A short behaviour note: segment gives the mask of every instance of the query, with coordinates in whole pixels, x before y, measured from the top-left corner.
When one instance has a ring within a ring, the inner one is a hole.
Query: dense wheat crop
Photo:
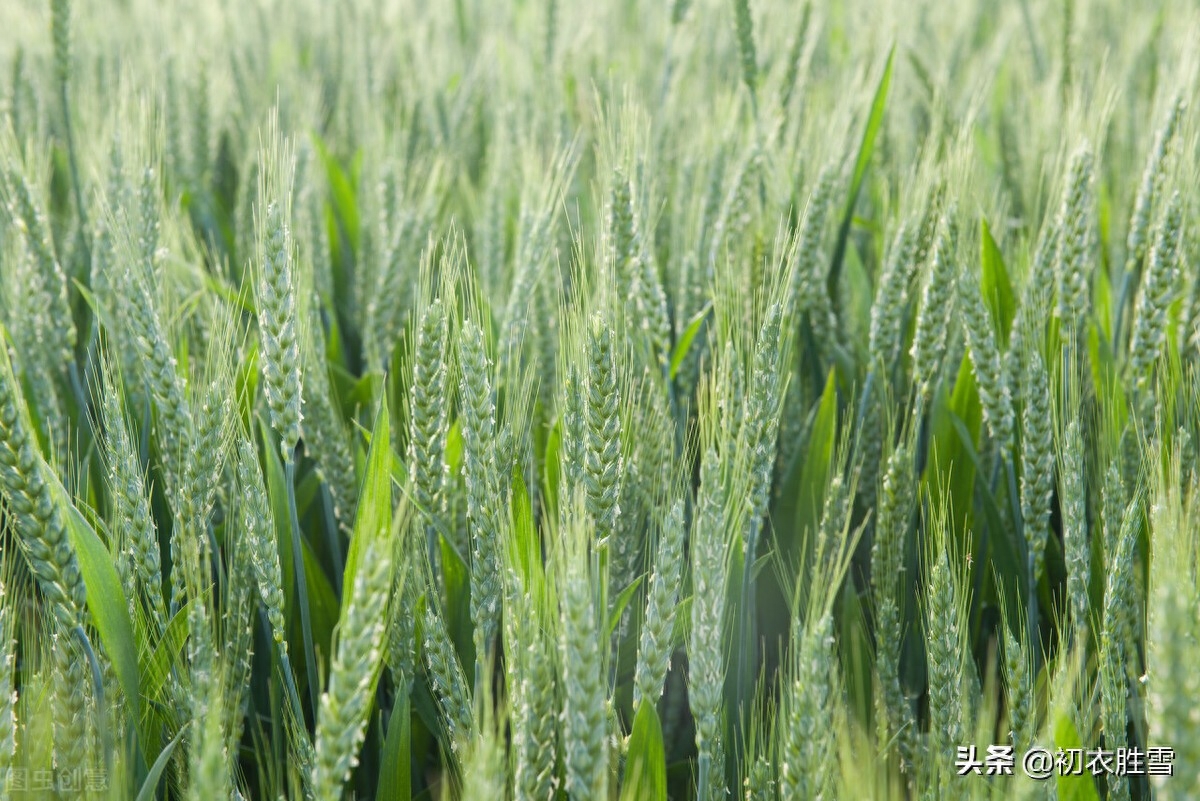
[[[1200,799],[1200,166],[1200,12],[1186,0],[694,0],[571,3],[554,0],[4,0],[0,9],[0,801],[35,799],[838,799]]]

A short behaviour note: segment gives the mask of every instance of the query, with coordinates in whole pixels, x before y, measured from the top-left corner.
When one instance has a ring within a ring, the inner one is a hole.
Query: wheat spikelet
[[[392,583],[390,543],[380,536],[366,546],[346,607],[342,612],[335,655],[331,663],[327,690],[322,694],[317,724],[312,784],[316,797],[322,799],[336,799],[358,760],[372,706],[373,690],[378,677],[388,616],[380,613],[381,608],[386,610]]]
[[[236,471],[241,494],[243,535],[245,539],[245,553],[252,567],[259,594],[266,610],[274,641],[286,652],[287,648],[284,613],[284,598],[281,568],[276,540],[275,526],[254,446],[243,438],[238,440]]]
[[[293,245],[290,231],[293,157],[290,145],[281,143],[274,123],[268,128],[266,148],[260,157],[263,167],[260,176],[259,196],[260,210],[257,223],[256,299],[258,314],[263,384],[273,428],[279,437],[282,456],[285,462],[293,461],[295,448],[301,436],[301,368]]]
[[[416,614],[418,597],[414,587],[416,582],[404,582],[403,585],[393,585],[391,596],[394,600],[391,609],[392,619],[388,627],[385,657],[391,676],[393,686],[399,695],[410,695],[416,676]]]
[[[426,588],[425,608],[423,617],[424,631],[424,655],[432,689],[444,717],[451,746],[457,753],[471,738],[474,726],[468,684],[446,627],[443,615],[438,608],[436,589],[430,583]]]
[[[962,311],[963,325],[986,421],[993,440],[1001,452],[1007,452],[1012,443],[1014,420],[1010,390],[1003,373],[989,312],[982,296],[978,277],[973,269],[966,269],[959,277],[958,304]]]
[[[1021,502],[1023,527],[1029,555],[1032,584],[1038,582],[1043,571],[1046,544],[1049,535],[1051,504],[1054,482],[1054,462],[1049,380],[1039,352],[1030,347],[1026,355],[1022,396],[1023,403],[1021,451]]]
[[[602,632],[594,588],[603,583],[605,577],[593,573],[587,546],[587,530],[577,528],[566,533],[568,540],[564,548],[559,606],[559,655],[563,673],[561,729],[566,792],[573,799],[587,799],[604,796],[607,773],[607,754],[605,724],[606,695],[604,681],[604,664],[601,650]]]
[[[16,734],[18,721],[16,715],[18,698],[16,690],[16,644],[11,598],[7,595],[4,582],[0,579],[0,776],[7,777],[15,756],[18,743]],[[0,573],[9,574],[9,563],[5,559],[0,566]]]
[[[616,536],[621,512],[619,501],[622,472],[620,404],[613,330],[598,316],[591,320],[587,341],[588,371],[586,381],[585,428],[582,481],[586,490],[587,510],[600,541],[608,541],[611,537],[613,547],[620,549],[623,545]],[[614,568],[617,575],[625,575],[627,553],[617,551],[614,555]]]
[[[827,722],[835,715],[834,705],[838,696],[834,693],[836,664],[833,655],[833,618],[826,612],[801,635],[792,634],[798,655],[794,657],[784,737],[784,757],[780,761],[780,788],[782,796],[788,798],[825,798],[835,791],[836,766],[836,743]]]
[[[1085,485],[1084,444],[1080,422],[1073,418],[1067,427],[1058,459],[1059,494],[1062,511],[1062,525],[1067,576],[1067,593],[1074,626],[1080,637],[1086,636],[1090,617],[1090,602],[1088,592],[1090,577],[1090,547],[1088,533]]]
[[[1062,322],[1064,336],[1082,327],[1089,312],[1091,268],[1096,240],[1093,179],[1094,159],[1089,145],[1085,142],[1072,154],[1056,223],[1059,234],[1057,254],[1055,264],[1055,281],[1058,298],[1055,313]]]
[[[688,645],[690,679],[688,696],[696,726],[696,745],[699,753],[702,787],[707,784],[708,798],[721,798],[724,768],[721,734],[721,715],[725,670],[723,651],[726,582],[728,569],[725,533],[725,500],[717,452],[710,447],[704,454],[701,464],[701,481],[697,513],[693,524],[692,545],[693,597],[691,634]]]
[[[1137,191],[1126,238],[1126,273],[1135,273],[1145,256],[1152,211],[1155,200],[1162,188],[1166,173],[1165,163],[1180,123],[1184,108],[1183,100],[1177,97],[1171,104],[1164,121],[1157,131],[1146,161]]]
[[[54,761],[59,770],[71,770],[87,764],[87,742],[92,724],[88,714],[88,702],[90,694],[90,684],[85,660],[73,630],[59,623],[51,635],[51,654],[53,661],[54,684],[52,693],[54,714],[53,727]]]
[[[117,530],[124,532],[129,550],[129,558],[141,590],[146,596],[151,617],[161,633],[166,627],[166,607],[162,589],[163,575],[157,528],[152,515],[145,479],[120,402],[121,381],[112,362],[105,358],[105,390],[100,393],[100,408],[104,431],[103,443],[114,504],[114,525]]]
[[[55,616],[68,631],[83,622],[86,614],[86,588],[67,529],[63,511],[53,489],[57,481],[46,464],[29,432],[28,417],[8,355],[5,332],[0,327],[0,487],[7,502],[31,569],[48,601]]]
[[[679,581],[682,571],[684,528],[683,503],[677,500],[672,506],[661,526],[654,571],[650,581],[640,641],[634,687],[634,708],[638,708],[643,697],[655,705],[661,695],[669,666]]]
[[[775,460],[781,401],[785,379],[781,372],[781,363],[786,359],[787,341],[781,338],[784,315],[782,303],[774,303],[769,308],[759,331],[754,353],[749,396],[743,412],[742,432],[750,476],[749,510],[751,525],[757,525],[767,509]],[[750,550],[748,558],[752,562],[756,555]]]
[[[38,326],[40,335],[45,341],[44,347],[50,359],[65,365],[73,362],[77,334],[70,308],[67,278],[55,252],[48,221],[23,171],[14,165],[9,165],[6,176],[10,198],[9,212],[17,229],[22,233],[36,268],[33,274],[35,291],[43,293],[47,303],[46,320]]]
[[[909,273],[914,260],[916,242],[908,223],[904,223],[894,236],[879,281],[874,302],[871,308],[869,336],[869,351],[873,364],[879,370],[891,364],[898,344],[906,301]]]
[[[474,625],[477,659],[483,662],[486,658],[499,624],[501,597],[499,565],[500,530],[493,511],[501,502],[495,450],[495,401],[489,376],[490,368],[481,329],[472,320],[465,320],[458,338],[462,379],[459,392],[463,402],[462,427],[464,458],[464,471],[467,493],[467,519],[471,537],[471,614]]]
[[[961,684],[960,645],[963,635],[958,625],[956,589],[945,550],[940,550],[931,568],[926,598],[926,632],[929,685],[930,732],[942,757],[935,757],[947,765],[956,744],[963,742],[966,735],[961,706],[962,690]]]
[[[410,479],[418,509],[432,522],[441,513],[445,480],[444,454],[448,412],[445,401],[449,393],[448,340],[448,323],[445,308],[440,298],[431,301],[421,312],[418,319],[414,358],[412,364],[412,387],[410,400],[409,463]]]
[[[314,318],[309,327],[311,333],[303,350],[302,390],[306,409],[304,432],[307,452],[315,459],[317,471],[328,488],[335,518],[342,531],[349,534],[356,510],[358,487],[351,436],[342,417],[333,393],[325,360],[320,348],[320,325]]]
[[[512,750],[515,754],[513,785],[520,797],[533,799],[548,798],[552,796],[556,779],[558,724],[561,706],[556,694],[556,674],[553,656],[555,649],[543,627],[546,622],[531,597],[521,592],[516,577],[511,575],[507,583],[506,608],[504,618],[506,654],[512,654],[506,661],[513,700],[511,704]]]
[[[1137,299],[1129,352],[1130,368],[1140,390],[1146,390],[1152,378],[1152,367],[1164,350],[1170,309],[1180,289],[1180,244],[1183,226],[1181,196],[1176,191],[1168,202],[1162,218],[1156,228],[1139,295]]]
[[[1010,729],[1009,737],[1015,749],[1020,753],[1032,746],[1036,725],[1032,680],[1026,655],[1020,643],[1010,630],[1009,626],[1004,625],[1003,669]]]
[[[743,80],[752,97],[755,98],[758,79],[758,69],[757,56],[754,39],[753,22],[748,0],[734,0],[735,29],[739,52]]]
[[[936,236],[930,269],[922,289],[911,353],[913,364],[913,380],[923,404],[928,405],[931,401],[946,350],[949,321],[954,312],[955,252],[957,241],[957,230],[952,212],[943,217]]]
[[[1200,787],[1200,744],[1195,740],[1196,716],[1195,704],[1178,702],[1180,698],[1195,698],[1200,686],[1200,677],[1194,669],[1195,660],[1200,653],[1200,622],[1195,613],[1200,597],[1200,587],[1196,581],[1197,545],[1194,534],[1200,496],[1194,479],[1190,485],[1179,482],[1185,465],[1181,457],[1176,457],[1167,472],[1166,481],[1158,487],[1151,511],[1151,527],[1154,535],[1151,541],[1145,671],[1147,742],[1177,742],[1173,777],[1154,777],[1152,787],[1161,797],[1183,798]]]

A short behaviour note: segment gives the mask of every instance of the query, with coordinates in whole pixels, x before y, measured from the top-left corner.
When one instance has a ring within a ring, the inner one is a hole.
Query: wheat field
[[[1186,0],[661,0],[453,0],[6,0],[0,12],[0,799],[466,799],[1073,799],[1200,799],[1200,116],[1200,10]]]

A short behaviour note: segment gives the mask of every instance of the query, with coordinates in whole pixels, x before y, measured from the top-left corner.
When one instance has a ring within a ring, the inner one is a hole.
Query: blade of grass
[[[370,441],[366,467],[353,532],[345,562],[342,607],[346,607],[363,552],[370,543],[391,529],[392,518],[390,421],[387,403],[380,403]]]
[[[889,50],[885,66],[874,96],[853,171],[846,205],[838,231],[836,243],[827,280],[827,290],[834,312],[838,313],[838,294],[837,290],[855,208],[869,162],[873,154],[876,140],[881,127],[892,75],[895,47],[894,44]]]
[[[158,785],[162,774],[169,762],[174,750],[181,740],[190,725],[189,720],[179,731],[174,738],[161,752],[148,773],[137,796],[135,801],[155,801]]]
[[[404,801],[411,798],[412,789],[411,766],[411,720],[409,696],[405,693],[398,693],[394,702],[383,747],[383,751],[379,782],[379,797]]]
[[[662,731],[657,713],[648,700],[643,699],[635,718],[629,744],[625,778],[620,797],[621,801],[635,801],[639,799],[663,799],[667,798],[665,753]]]

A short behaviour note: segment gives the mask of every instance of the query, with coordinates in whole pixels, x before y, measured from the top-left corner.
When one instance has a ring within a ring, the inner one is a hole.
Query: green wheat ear
[[[464,448],[464,471],[467,490],[467,518],[471,536],[471,614],[474,625],[477,660],[482,667],[498,629],[501,609],[500,530],[495,510],[501,507],[500,473],[496,450],[496,405],[490,377],[491,365],[486,353],[482,330],[469,318],[463,322],[459,339],[461,379],[460,394],[463,401],[462,429]]]
[[[1176,191],[1169,200],[1161,220],[1156,226],[1136,305],[1130,345],[1130,369],[1140,390],[1147,390],[1151,380],[1151,368],[1163,352],[1166,342],[1168,320],[1170,308],[1180,291],[1180,246],[1183,234],[1182,198]]]
[[[683,544],[685,529],[682,501],[675,501],[660,528],[659,543],[648,593],[639,649],[634,688],[634,708],[638,707],[642,698],[656,704],[661,695],[669,666],[678,593],[683,564]]]
[[[587,364],[583,481],[586,488],[587,508],[601,542],[612,538],[615,545],[621,511],[619,504],[620,486],[622,472],[620,401],[613,330],[597,315],[590,322],[587,339]],[[618,569],[624,572],[623,554],[618,554]]]
[[[602,627],[604,608],[597,605],[597,587],[603,587],[606,577],[589,552],[588,543],[591,538],[586,516],[576,516],[574,526],[564,533],[565,540],[560,559],[559,638],[558,650],[563,672],[561,732],[566,791],[573,798],[591,798],[606,795],[608,752],[605,717],[607,699]]]
[[[1058,250],[1055,266],[1055,281],[1058,301],[1055,311],[1063,327],[1063,335],[1082,329],[1090,309],[1090,267],[1096,243],[1095,216],[1094,155],[1086,141],[1071,156],[1056,224],[1059,233]]]
[[[756,102],[756,98],[758,79],[758,59],[754,39],[753,22],[748,0],[734,0],[734,7],[735,29],[739,53],[743,81],[751,95],[752,101]]]
[[[922,288],[911,352],[913,363],[913,377],[922,405],[931,403],[947,347],[949,321],[954,314],[957,232],[953,210],[942,217],[937,229],[929,270]]]
[[[355,765],[365,737],[382,658],[389,601],[393,584],[391,544],[385,537],[376,537],[367,545],[339,624],[336,650],[331,664],[327,690],[321,697],[316,733],[312,785],[317,798],[337,798]]]
[[[0,326],[0,488],[13,516],[16,531],[32,572],[48,601],[55,617],[67,632],[71,632],[86,619],[86,590],[74,547],[68,534],[65,513],[53,489],[57,481],[40,453],[31,433],[27,410],[8,355],[7,332]]]
[[[260,158],[259,207],[256,217],[257,242],[256,289],[263,383],[272,425],[279,439],[283,460],[290,463],[301,434],[301,362],[299,344],[295,254],[291,233],[291,205],[294,159],[291,145],[281,140],[277,121],[273,119],[268,125]]]
[[[696,746],[699,754],[700,784],[708,798],[721,798],[723,783],[724,747],[721,735],[722,694],[725,672],[723,649],[726,583],[728,575],[725,507],[726,501],[717,452],[710,446],[702,456],[700,487],[692,534],[692,571],[693,593],[691,638],[688,644],[691,682],[689,688],[689,700],[696,723]]]
[[[1031,580],[1035,585],[1039,580],[1044,568],[1045,551],[1050,531],[1050,518],[1054,479],[1054,462],[1050,388],[1048,375],[1040,354],[1031,346],[1025,358],[1024,381],[1021,392],[1023,404],[1021,448],[1021,503],[1023,528],[1030,558]]]
[[[17,598],[13,588],[21,589],[19,584],[14,585],[15,560],[6,555],[0,559],[0,775],[7,775],[7,770],[12,764],[17,750],[17,717],[18,697],[17,692],[19,676],[17,670]]]
[[[958,284],[958,307],[962,313],[963,325],[983,409],[983,415],[996,446],[1004,453],[1012,446],[1014,418],[1010,388],[1003,373],[990,313],[983,298],[978,275],[972,267],[960,273]]]

